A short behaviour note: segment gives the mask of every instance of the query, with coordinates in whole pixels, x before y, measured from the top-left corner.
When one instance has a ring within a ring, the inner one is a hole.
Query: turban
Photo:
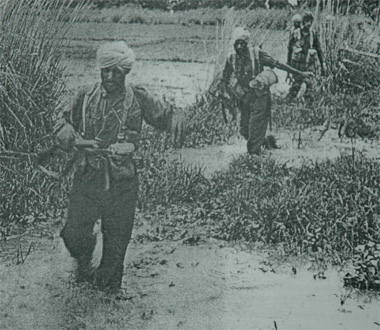
[[[248,44],[250,40],[250,33],[246,29],[241,27],[237,27],[232,31],[231,40],[232,44],[233,44],[238,40],[242,40],[247,42]]]
[[[292,17],[292,21],[295,22],[301,22],[302,20],[302,18],[300,14],[296,14]]]
[[[103,45],[98,49],[97,54],[97,61],[98,65],[101,69],[109,67],[116,65],[121,71],[125,71],[132,68],[135,61],[135,55],[132,49],[128,46],[126,42],[122,41],[118,41],[116,42],[110,42]]]

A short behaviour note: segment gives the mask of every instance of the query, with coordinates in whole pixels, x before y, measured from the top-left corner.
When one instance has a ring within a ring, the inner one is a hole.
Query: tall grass
[[[67,30],[69,24],[77,19],[83,10],[86,4],[77,7],[73,10],[67,11],[72,1],[60,0],[10,0],[3,3],[0,13],[0,43],[2,47],[0,75],[0,151],[14,151],[28,153],[33,153],[45,147],[49,144],[56,109],[65,90],[62,80],[63,68],[59,54],[58,49],[63,46],[62,36]],[[39,216],[41,212],[46,212],[51,201],[57,202],[51,192],[55,184],[34,171],[31,157],[26,157],[22,160],[2,159],[0,163],[1,171],[1,188],[0,231],[8,231],[10,224],[24,220],[29,216]]]
[[[317,163],[305,163],[299,168],[289,168],[270,159],[264,159],[247,155],[243,155],[233,161],[228,171],[217,173],[206,183],[200,180],[195,181],[191,189],[191,199],[183,198],[168,200],[168,191],[163,190],[163,196],[144,211],[145,217],[154,219],[154,227],[143,235],[143,239],[170,239],[178,231],[184,232],[191,228],[192,235],[201,235],[231,241],[259,242],[271,246],[275,245],[286,255],[305,255],[342,265],[354,257],[359,268],[359,277],[349,277],[347,284],[363,288],[378,287],[380,254],[380,230],[378,197],[380,168],[379,164],[358,154],[343,156],[336,160]]]

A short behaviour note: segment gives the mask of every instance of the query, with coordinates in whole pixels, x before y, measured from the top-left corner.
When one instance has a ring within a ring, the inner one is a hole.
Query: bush
[[[376,244],[374,241],[370,241],[365,244],[359,245],[355,248],[353,262],[354,270],[353,274],[347,273],[344,278],[344,282],[345,286],[351,286],[356,288],[363,289],[380,290],[380,244]]]
[[[299,169],[289,169],[279,166],[273,161],[265,161],[247,156],[240,158],[231,165],[230,171],[215,178],[214,184],[218,189],[218,193],[212,197],[218,198],[224,206],[219,219],[219,236],[229,240],[242,239],[284,244],[288,251],[315,252],[321,249],[333,257],[337,252],[342,257],[352,255],[355,247],[368,241],[380,241],[378,216],[380,209],[376,201],[379,184],[376,178],[380,173],[380,165],[361,157],[342,157],[335,161],[327,161],[320,164],[304,165]]]
[[[159,233],[162,239],[172,237],[181,224],[181,231],[192,228],[198,228],[198,234],[230,241],[241,240],[278,245],[288,255],[306,254],[319,261],[343,264],[353,256],[356,273],[346,276],[346,285],[351,285],[361,288],[378,288],[379,284],[380,208],[378,200],[380,165],[359,155],[352,154],[333,161],[305,164],[298,169],[285,167],[272,160],[246,155],[237,158],[230,166],[228,171],[218,173],[207,182],[203,180],[193,180],[188,198],[169,199],[168,189],[157,203],[147,208],[144,213],[155,218],[156,226],[165,229]],[[178,181],[183,172],[173,171],[177,174],[169,177],[173,184]],[[168,213],[168,206],[173,207],[173,211]],[[160,178],[151,178],[162,182]],[[151,235],[156,235],[154,228]]]
[[[0,39],[2,50],[0,73],[0,112],[1,120],[0,149],[2,154],[18,156],[32,154],[48,146],[56,110],[64,91],[62,80],[63,68],[60,64],[61,58],[58,51],[63,42],[61,37],[69,23],[77,18],[83,7],[78,7],[74,10],[67,11],[68,2],[64,0],[55,0],[48,2],[42,0],[26,1],[9,0],[3,4],[0,14],[0,24],[2,28]],[[13,223],[22,222],[30,216],[38,217],[47,212],[50,206],[60,203],[61,199],[55,198],[61,193],[56,184],[33,169],[32,157],[23,156],[23,161],[10,158],[1,160],[0,184],[2,192],[7,192],[0,196],[0,230],[7,232]]]
[[[169,205],[181,202],[191,202],[195,200],[201,191],[204,185],[207,181],[204,177],[202,168],[186,165],[182,162],[178,161],[169,161],[167,152],[172,146],[168,133],[161,133],[148,126],[144,125],[142,133],[141,144],[136,156],[138,163],[140,182],[139,207],[142,210],[151,209],[158,205]]]

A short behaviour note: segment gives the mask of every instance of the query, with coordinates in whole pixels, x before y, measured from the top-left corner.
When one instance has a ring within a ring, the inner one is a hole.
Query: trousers
[[[87,167],[84,173],[77,173],[74,177],[73,186],[70,195],[66,222],[61,232],[61,236],[70,254],[77,262],[77,278],[78,282],[85,281],[94,283],[101,289],[115,293],[121,286],[124,267],[124,260],[127,248],[131,237],[134,221],[136,204],[138,196],[138,175],[131,178],[113,180],[111,176],[110,190],[105,190],[104,180],[105,176],[104,170]],[[94,224],[101,218],[101,229],[103,236],[103,249],[100,263],[95,270],[91,263],[96,243],[96,237],[93,232]]]
[[[247,151],[251,154],[260,154],[261,146],[264,144],[266,132],[271,118],[271,101],[270,92],[268,91],[259,95],[253,93],[247,94],[243,96],[239,103],[239,107],[241,112],[240,127],[240,133],[247,141]]]

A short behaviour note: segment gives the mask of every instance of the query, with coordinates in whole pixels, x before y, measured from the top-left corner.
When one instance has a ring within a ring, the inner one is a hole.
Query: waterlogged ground
[[[380,329],[380,304],[376,294],[364,294],[343,288],[342,279],[348,269],[324,268],[324,264],[316,264],[302,258],[291,260],[265,247],[203,239],[193,243],[179,235],[178,240],[140,243],[136,240],[130,245],[126,260],[124,284],[127,293],[120,300],[85,287],[77,287],[73,281],[74,265],[57,234],[62,226],[62,220],[51,220],[23,237],[14,237],[0,245],[0,329],[376,329]],[[194,63],[167,61],[157,61],[162,54],[142,43],[175,35],[174,27],[146,27],[119,25],[108,25],[108,33],[98,25],[77,27],[73,49],[84,54],[91,53],[103,39],[121,38],[126,35],[141,46],[138,51],[139,60],[131,75],[131,80],[148,87],[155,96],[171,98],[181,107],[194,102],[195,95],[207,87],[213,68],[207,61]],[[303,162],[318,161],[337,157],[341,154],[353,154],[363,152],[370,157],[377,157],[378,144],[359,140],[354,144],[347,139],[339,140],[336,128],[331,128],[319,142],[320,130],[316,128],[299,131],[274,129],[272,133],[281,149],[268,151],[261,157],[270,157],[289,166],[300,166]],[[231,144],[175,151],[170,154],[171,159],[182,159],[185,163],[202,165],[208,177],[216,171],[226,169],[233,158],[245,153],[245,142],[237,137]],[[94,67],[94,54],[87,60],[80,56],[68,58],[65,79],[71,95],[80,85],[95,82],[100,74]],[[204,40],[213,32],[197,27],[193,31],[181,28],[180,32],[194,38],[193,32]],[[280,94],[286,92],[285,76],[279,72],[280,82],[272,91]],[[147,230],[151,224],[145,223],[134,231],[135,237]],[[176,45],[170,49],[181,50]],[[194,228],[194,235],[201,234]],[[157,36],[151,34],[157,28]]]

